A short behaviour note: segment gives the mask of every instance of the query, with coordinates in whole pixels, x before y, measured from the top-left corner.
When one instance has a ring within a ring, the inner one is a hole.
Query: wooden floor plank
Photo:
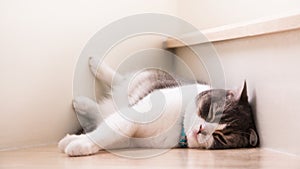
[[[204,168],[220,168],[225,169],[242,168],[261,169],[290,168],[300,169],[300,159],[298,156],[294,156],[278,153],[263,149],[247,149],[225,150],[208,150],[186,149],[173,149],[162,154],[149,158],[137,159],[133,159],[121,157],[108,152],[100,152],[96,155],[83,157],[69,157],[59,151],[57,147],[53,145],[53,146],[40,147],[0,152],[0,169],[7,169],[18,168],[27,169],[31,168],[56,169],[63,169],[67,168],[78,169],[84,169],[103,168],[107,169],[114,168],[128,168],[132,169],[136,168],[140,169],[169,168],[175,169],[180,168],[195,168],[199,169]],[[122,151],[127,151],[127,153],[140,154],[156,150],[146,150],[141,149],[137,150],[119,150]]]

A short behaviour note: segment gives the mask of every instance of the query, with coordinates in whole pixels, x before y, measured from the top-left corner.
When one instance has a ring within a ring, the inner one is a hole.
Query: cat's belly
[[[141,121],[134,121],[139,126],[134,136],[140,138],[149,137],[153,137],[161,134],[166,132],[174,126],[176,126],[180,132],[182,128],[177,126],[183,124],[183,116],[185,112],[186,108],[188,104],[195,104],[195,98],[197,94],[209,88],[209,87],[205,85],[193,84],[179,87],[156,90],[144,98],[134,106],[132,108],[136,110],[137,114],[141,119]]]
[[[153,92],[132,108],[138,111],[144,115],[144,119],[148,119],[150,121],[143,123],[137,123],[137,130],[133,137],[138,138],[132,140],[132,147],[158,148],[169,148],[178,146],[179,141],[183,124],[183,116],[185,112],[186,106],[190,103],[194,104],[194,100],[196,96],[199,92],[197,85],[187,85],[189,86],[175,87],[177,88],[164,89]],[[160,109],[156,109],[158,106]]]
[[[141,121],[136,122],[138,127],[134,137],[142,138],[155,137],[167,133],[175,127],[177,128],[178,124],[182,124],[182,117],[183,107],[181,94],[179,88],[173,88],[171,89],[159,90],[152,93],[143,99],[136,105],[132,107],[141,113],[142,113],[142,117]],[[180,132],[180,127],[179,130]]]

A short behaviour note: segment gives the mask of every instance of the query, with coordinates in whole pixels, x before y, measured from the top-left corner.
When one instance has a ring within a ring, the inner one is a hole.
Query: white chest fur
[[[176,146],[180,137],[182,127],[185,113],[191,113],[196,114],[195,110],[186,109],[188,105],[195,105],[195,98],[197,94],[201,92],[209,89],[209,86],[196,84],[194,85],[187,85],[179,87],[174,88],[164,89],[158,90],[152,93],[140,101],[137,105],[133,106],[133,109],[142,114],[143,119],[137,119],[142,121],[136,123],[138,127],[134,137],[141,138],[145,138],[135,142],[139,144],[134,146],[142,147],[172,147]]]

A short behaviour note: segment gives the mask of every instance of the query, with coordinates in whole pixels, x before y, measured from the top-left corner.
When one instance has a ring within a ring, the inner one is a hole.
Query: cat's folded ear
[[[242,86],[237,89],[236,92],[235,99],[240,102],[248,102],[247,87],[246,81],[244,81]]]
[[[254,147],[258,146],[258,136],[255,130],[251,129],[250,128],[250,133],[249,142],[250,146]]]

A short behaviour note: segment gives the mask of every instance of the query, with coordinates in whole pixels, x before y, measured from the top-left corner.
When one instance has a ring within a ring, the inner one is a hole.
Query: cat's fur
[[[111,96],[102,100],[99,104],[86,97],[78,97],[74,99],[73,104],[80,121],[87,134],[75,135],[66,135],[59,143],[59,148],[65,153],[71,156],[78,156],[94,154],[103,149],[135,148],[139,147],[148,148],[169,148],[178,147],[178,143],[181,135],[181,131],[183,126],[187,137],[187,143],[189,148],[221,149],[226,148],[254,147],[258,145],[258,138],[252,114],[251,108],[248,102],[246,83],[238,90],[211,89],[208,85],[196,83],[192,84],[188,84],[175,78],[164,71],[153,69],[148,69],[133,75],[125,77],[121,76],[105,65],[101,65],[97,71],[98,60],[95,58],[90,58],[90,69],[96,77],[106,83],[113,86]]]

